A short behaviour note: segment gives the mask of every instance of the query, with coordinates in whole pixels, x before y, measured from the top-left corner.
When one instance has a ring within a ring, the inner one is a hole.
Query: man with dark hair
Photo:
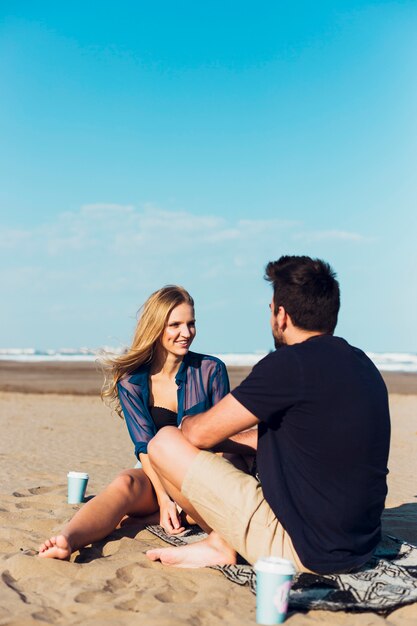
[[[268,264],[265,273],[265,278],[273,283],[274,314],[278,314],[279,306],[283,306],[291,318],[294,325],[305,330],[319,331],[329,334],[333,334],[337,321],[338,313],[340,306],[340,297],[339,286],[334,273],[329,264],[317,259],[315,260],[305,256],[282,256],[279,260]]]
[[[153,465],[171,497],[207,531],[208,539],[184,547],[150,550],[147,554],[150,559],[182,567],[195,567],[236,562],[237,552],[252,564],[261,556],[273,555],[291,559],[300,572],[335,573],[352,571],[362,566],[371,556],[380,539],[382,514],[387,489],[386,482],[390,429],[387,390],[378,370],[364,353],[333,334],[339,309],[339,285],[328,263],[304,256],[284,256],[266,266],[266,279],[272,282],[274,293],[271,304],[271,327],[277,349],[259,362],[243,382],[208,412],[184,418],[181,431],[171,427],[163,428],[152,441],[148,451]],[[246,452],[257,449],[258,480],[212,452],[220,450]]]

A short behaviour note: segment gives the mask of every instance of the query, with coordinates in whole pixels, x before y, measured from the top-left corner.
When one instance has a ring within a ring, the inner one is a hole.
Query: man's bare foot
[[[56,536],[52,537],[39,547],[39,556],[46,558],[54,558],[64,560],[69,560],[72,550],[69,542],[67,537],[63,534]]]
[[[145,555],[151,560],[155,561],[159,560],[164,564],[184,568],[196,568],[217,565],[236,564],[236,553],[217,533],[213,532],[206,539],[188,545],[177,547],[148,550]]]

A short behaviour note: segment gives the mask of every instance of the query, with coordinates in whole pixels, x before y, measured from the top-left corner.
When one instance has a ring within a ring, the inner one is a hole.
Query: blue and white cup
[[[295,565],[291,561],[278,557],[271,556],[259,558],[256,562],[254,566],[256,574],[256,620],[258,624],[267,625],[281,624],[285,621],[288,605],[289,594],[294,576],[296,572]]]
[[[87,473],[71,471],[67,473],[68,485],[68,504],[75,504],[82,503],[84,500],[87,485],[89,477]]]

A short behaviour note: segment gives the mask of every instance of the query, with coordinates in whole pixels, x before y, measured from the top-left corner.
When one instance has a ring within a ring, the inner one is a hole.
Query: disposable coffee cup
[[[87,485],[89,477],[88,473],[70,471],[67,475],[68,481],[68,503],[73,504],[82,503],[84,500]]]
[[[270,556],[258,559],[254,566],[256,573],[256,620],[258,624],[267,625],[281,624],[285,620],[287,611],[289,594],[294,576],[296,572],[294,564],[290,561],[282,558]]]

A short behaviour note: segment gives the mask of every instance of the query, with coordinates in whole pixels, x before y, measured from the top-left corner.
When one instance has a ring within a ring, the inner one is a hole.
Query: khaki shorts
[[[209,526],[214,530],[247,561],[252,564],[260,557],[273,555],[293,561],[298,571],[310,572],[301,562],[294,548],[290,537],[274,514],[264,497],[260,483],[253,477],[236,468],[228,461],[213,453],[201,451],[192,463],[184,479],[181,491]]]

